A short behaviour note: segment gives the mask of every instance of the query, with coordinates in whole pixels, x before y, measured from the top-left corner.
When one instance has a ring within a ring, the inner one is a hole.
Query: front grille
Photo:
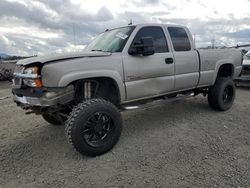
[[[13,87],[18,88],[20,88],[22,84],[22,79],[17,77],[14,77],[13,80]]]
[[[24,67],[22,66],[16,66],[14,70],[14,73],[23,73]]]
[[[24,70],[24,67],[22,66],[16,66],[14,70],[14,71],[13,86],[12,84],[13,88],[21,88],[22,83],[22,79],[18,77],[15,76],[16,73],[22,74]]]

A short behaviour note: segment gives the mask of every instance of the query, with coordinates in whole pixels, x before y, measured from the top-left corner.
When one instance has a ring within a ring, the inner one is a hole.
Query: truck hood
[[[29,58],[21,60],[17,62],[17,65],[22,65],[26,66],[26,65],[38,62],[43,63],[47,63],[57,61],[68,60],[77,58],[94,57],[100,57],[109,56],[113,53],[107,52],[93,52],[85,53],[81,52],[83,53],[70,53],[58,54],[54,54],[43,56]]]

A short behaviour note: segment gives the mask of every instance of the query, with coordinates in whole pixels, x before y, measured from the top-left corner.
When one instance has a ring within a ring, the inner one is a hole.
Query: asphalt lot
[[[67,143],[64,133],[64,127],[57,127],[50,125],[39,116],[33,115],[25,115],[25,112],[15,105],[10,97],[10,87],[8,82],[0,82],[0,187],[124,187],[250,187],[250,88],[238,88],[234,106],[229,111],[223,112],[212,111],[207,104],[206,98],[199,96],[181,101],[173,102],[168,105],[142,110],[123,112],[124,128],[120,141],[112,151],[104,155],[93,158],[82,156],[78,153]]]

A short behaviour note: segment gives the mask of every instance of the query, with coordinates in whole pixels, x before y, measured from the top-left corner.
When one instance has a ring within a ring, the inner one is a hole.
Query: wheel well
[[[226,64],[222,65],[219,69],[217,76],[218,77],[233,77],[234,71],[233,73],[234,68],[232,64]]]
[[[116,82],[116,81],[111,78],[105,77],[98,77],[96,78],[91,78],[78,80],[73,82],[73,83],[75,87],[75,97],[77,102],[79,102],[92,98],[102,98],[109,101],[115,105],[119,105],[120,103],[120,94],[118,86]]]

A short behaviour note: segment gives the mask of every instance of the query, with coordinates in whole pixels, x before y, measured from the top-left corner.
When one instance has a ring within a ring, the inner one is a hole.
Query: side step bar
[[[196,96],[195,95],[192,91],[192,93],[171,98],[162,99],[156,100],[155,101],[143,104],[136,105],[130,106],[124,105],[123,108],[125,110],[134,110],[138,109],[149,108],[163,105],[169,102],[177,101],[180,100],[192,97]]]

